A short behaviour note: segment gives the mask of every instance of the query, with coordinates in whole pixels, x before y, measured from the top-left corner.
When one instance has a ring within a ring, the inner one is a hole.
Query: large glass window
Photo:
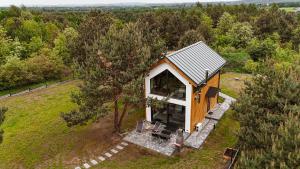
[[[183,100],[185,100],[185,94],[186,96],[185,89],[185,85],[177,78],[170,72],[167,70],[166,70],[154,77],[150,80],[151,89],[151,93],[154,94],[164,96],[169,96],[172,98]]]
[[[151,109],[152,113],[151,112],[152,117],[152,121],[154,122],[158,121],[167,125],[167,126],[170,130],[174,130],[174,131],[179,128],[184,129],[185,125],[185,106],[178,105],[169,103],[167,103],[161,108],[153,108]]]

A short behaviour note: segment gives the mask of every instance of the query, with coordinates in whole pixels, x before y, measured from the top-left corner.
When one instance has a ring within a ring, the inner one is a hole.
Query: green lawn
[[[80,81],[73,81],[62,85],[56,86],[26,94],[21,96],[13,97],[4,100],[0,100],[0,106],[5,106],[10,109],[6,114],[6,119],[2,127],[5,131],[3,143],[0,146],[0,168],[72,168],[82,163],[87,158],[96,158],[92,155],[100,154],[120,142],[120,138],[112,134],[112,116],[110,115],[93,124],[68,128],[60,116],[60,112],[65,112],[77,107],[71,102],[70,97],[71,92],[78,90],[77,86]],[[186,149],[180,157],[174,157],[168,158],[141,148],[136,146],[131,145],[125,150],[111,160],[96,167],[103,168],[222,168],[224,162],[222,155],[225,148],[233,146],[236,142],[235,132],[239,129],[239,123],[232,118],[233,111],[229,111],[220,122],[215,131],[211,133],[202,150],[196,150]],[[227,73],[222,75],[222,79],[221,83],[223,92],[232,96],[238,96],[237,92],[242,88],[244,79],[251,76],[247,75],[234,73]],[[136,120],[144,118],[144,108],[137,110],[133,109],[129,112],[125,119],[123,127],[126,131],[131,130],[136,124]],[[243,79],[238,81],[234,80],[235,76]]]
[[[141,149],[134,146],[128,148],[111,161],[107,161],[96,167],[95,168],[132,169],[140,168],[147,169],[159,168],[164,169],[177,169],[188,168],[211,169],[220,168],[224,167],[223,153],[226,147],[233,147],[237,140],[235,134],[239,127],[239,123],[232,118],[233,111],[228,111],[223,118],[219,123],[214,131],[211,133],[206,142],[201,150],[194,150],[188,149],[179,157],[167,157],[152,153],[148,153]]]
[[[4,100],[0,100],[0,106],[4,106],[9,108],[9,110],[6,114],[6,118],[3,126],[4,132],[4,140],[0,147],[0,168],[32,168],[42,161],[52,158],[58,160],[52,163],[55,165],[60,163],[60,156],[65,152],[73,148],[74,144],[72,141],[72,135],[77,131],[81,130],[84,127],[68,128],[59,116],[60,112],[68,111],[75,107],[75,104],[71,103],[69,95],[72,91],[76,90],[78,81],[74,81],[72,82],[21,96],[14,97]]]

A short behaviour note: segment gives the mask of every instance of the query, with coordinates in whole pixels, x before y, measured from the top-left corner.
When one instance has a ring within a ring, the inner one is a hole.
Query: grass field
[[[296,8],[294,7],[283,7],[279,9],[286,11],[287,12],[295,12],[296,10]]]
[[[15,168],[71,168],[81,163],[85,160],[103,152],[114,145],[120,142],[121,138],[112,134],[112,116],[109,115],[95,123],[91,123],[85,126],[77,126],[69,129],[60,117],[60,112],[68,111],[76,107],[71,101],[69,97],[72,91],[78,90],[77,86],[80,81],[73,81],[65,84],[11,98],[0,100],[0,106],[5,106],[10,109],[6,114],[6,119],[2,127],[5,131],[3,143],[0,146],[0,169]],[[180,157],[176,157],[168,158],[138,147],[132,145],[120,154],[115,156],[113,160],[103,163],[100,167],[109,168],[222,168],[224,162],[222,156],[224,149],[228,146],[233,146],[236,141],[235,133],[239,127],[238,123],[232,118],[232,111],[229,111],[221,121],[214,132],[209,137],[202,150],[196,150],[186,149]],[[232,73],[227,73],[222,76],[222,91],[233,96],[237,96],[237,93],[243,85],[243,80],[235,81],[235,77],[242,79],[248,77],[247,75]],[[136,110],[133,109],[125,119],[123,128],[130,131],[135,125],[137,120],[143,118],[144,114],[144,109]]]

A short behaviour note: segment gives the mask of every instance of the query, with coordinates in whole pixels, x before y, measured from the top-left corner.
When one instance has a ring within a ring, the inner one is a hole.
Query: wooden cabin
[[[151,108],[151,106],[146,107],[146,120],[153,123],[158,121],[172,128],[176,129],[180,128],[189,133],[193,132],[197,127],[201,127],[203,121],[208,112],[215,107],[218,101],[218,95],[220,84],[220,71],[226,62],[222,57],[203,42],[200,41],[194,44],[167,55],[155,64],[153,66],[150,70],[148,75],[145,79],[145,94],[146,98],[155,98],[159,100],[166,100],[167,103],[161,108]]]

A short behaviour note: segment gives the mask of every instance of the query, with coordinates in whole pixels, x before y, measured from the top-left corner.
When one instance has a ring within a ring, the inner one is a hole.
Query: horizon
[[[140,1],[129,0],[87,0],[83,2],[79,0],[64,0],[63,4],[62,1],[58,0],[33,0],[29,1],[19,0],[7,0],[0,2],[0,7],[8,7],[12,5],[18,6],[22,6],[22,5],[30,7],[54,6],[86,6],[101,5],[105,6],[109,5],[124,4],[162,4],[183,3],[195,3],[200,2],[204,3],[209,2],[226,2],[241,1],[239,0],[164,0],[166,1],[154,0],[151,1],[147,0],[138,0]]]

